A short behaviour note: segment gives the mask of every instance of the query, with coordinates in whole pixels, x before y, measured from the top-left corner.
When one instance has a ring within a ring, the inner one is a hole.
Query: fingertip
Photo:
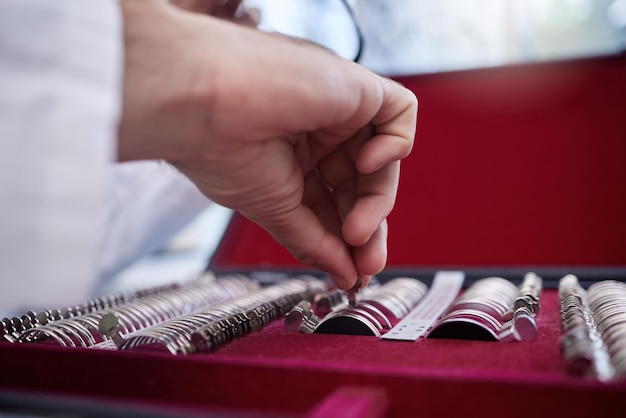
[[[363,175],[370,175],[389,166],[399,165],[400,161],[408,156],[413,148],[414,140],[402,139],[397,136],[387,135],[377,135],[364,144],[359,153],[355,162],[355,166],[358,172]]]
[[[364,274],[360,274],[360,276],[363,280],[363,288],[367,287],[370,283],[372,279],[373,275]]]
[[[386,251],[378,251],[374,253],[371,249],[365,246],[355,249],[355,261],[357,268],[357,270],[362,277],[369,276],[371,279],[371,276],[378,274],[385,268],[387,261],[387,255]]]
[[[354,262],[358,272],[363,276],[379,274],[386,266],[388,253],[387,248],[387,224],[384,220],[371,238],[366,244],[358,247],[354,247],[352,251]]]

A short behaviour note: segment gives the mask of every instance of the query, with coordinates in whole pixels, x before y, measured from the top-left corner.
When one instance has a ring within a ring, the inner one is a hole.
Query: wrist
[[[123,0],[120,4],[124,22],[124,70],[122,115],[118,130],[118,159],[122,161],[142,159],[158,159],[173,160],[182,159],[198,151],[193,148],[198,142],[194,135],[199,131],[198,125],[202,124],[201,107],[198,103],[199,98],[210,96],[208,86],[198,84],[196,57],[193,53],[194,28],[192,14],[180,10],[160,0]]]

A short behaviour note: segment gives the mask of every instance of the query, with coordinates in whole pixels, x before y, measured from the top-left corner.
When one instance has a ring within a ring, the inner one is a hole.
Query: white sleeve
[[[0,293],[0,315],[47,307],[57,307],[84,301],[89,297],[97,277],[97,255],[101,241],[106,213],[106,168],[114,156],[116,131],[120,111],[122,64],[122,22],[118,3],[114,0],[3,0],[0,5],[0,276],[2,281]]]
[[[117,274],[141,257],[157,250],[164,248],[171,238],[208,206],[210,202],[196,187],[190,180],[167,163],[159,161],[142,161],[111,165],[108,174],[110,182],[110,196],[107,200],[108,216],[99,257],[99,286],[103,286]]]

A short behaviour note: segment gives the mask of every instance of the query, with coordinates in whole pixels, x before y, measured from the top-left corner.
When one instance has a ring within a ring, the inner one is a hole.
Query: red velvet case
[[[413,273],[423,277],[440,268],[511,275],[531,269],[554,275],[565,270],[578,273],[588,279],[625,276],[626,260],[626,57],[618,56],[455,72],[399,78],[420,98],[419,128],[413,153],[404,162],[397,205],[390,219],[389,260],[388,275]],[[69,396],[144,406],[142,411],[246,416],[375,417],[407,417],[441,415],[496,416],[623,416],[626,405],[626,383],[605,383],[566,375],[559,349],[560,327],[556,290],[544,290],[541,310],[538,317],[539,337],[536,342],[514,343],[444,340],[421,340],[415,343],[382,341],[374,337],[286,333],[278,321],[211,354],[182,357],[161,353],[115,352],[45,346],[0,344],[0,389]],[[261,229],[236,215],[210,266],[216,270],[295,270],[303,268]]]

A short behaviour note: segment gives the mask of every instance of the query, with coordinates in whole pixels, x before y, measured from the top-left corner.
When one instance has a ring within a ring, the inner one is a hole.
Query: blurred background
[[[626,0],[393,0],[245,0],[245,6],[260,9],[260,28],[289,34],[309,39],[322,44],[349,58],[354,57],[358,48],[358,38],[346,4],[351,8],[363,34],[364,44],[361,63],[373,71],[387,75],[426,73],[593,55],[609,54],[623,50],[626,43]]]

